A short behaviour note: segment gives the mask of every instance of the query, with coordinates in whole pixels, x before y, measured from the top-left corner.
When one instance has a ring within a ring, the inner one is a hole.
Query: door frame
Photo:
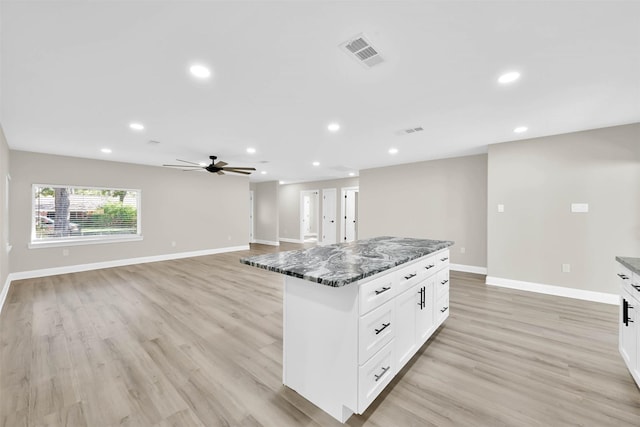
[[[359,186],[354,186],[350,187],[341,187],[341,194],[340,203],[341,207],[340,216],[340,243],[344,243],[345,238],[346,226],[346,222],[344,221],[346,212],[345,197],[347,191],[352,191],[359,192]],[[356,216],[356,223],[358,223],[358,219]]]
[[[255,212],[254,195],[254,191],[250,189],[250,227],[249,242],[251,243],[255,243]]]
[[[316,207],[315,211],[316,221],[315,233],[319,240],[319,236],[320,214],[319,207],[320,206],[319,199],[319,192],[318,188],[313,190],[300,190],[299,215],[299,236],[300,242],[304,243],[304,227],[303,223],[304,209],[304,196],[306,195],[315,194],[316,198]]]
[[[319,244],[323,245],[327,244],[324,239],[325,233],[324,214],[325,204],[324,200],[325,192],[329,191],[333,192],[336,198],[338,193],[336,188],[322,188],[322,208],[321,212],[322,226],[322,230],[323,238],[321,242],[319,239]],[[335,212],[334,213],[336,217],[335,220],[336,233],[334,233],[334,239],[338,240],[337,239],[338,219],[338,214],[337,210],[338,208],[335,199],[334,202],[334,208]],[[337,240],[335,243],[339,243]]]

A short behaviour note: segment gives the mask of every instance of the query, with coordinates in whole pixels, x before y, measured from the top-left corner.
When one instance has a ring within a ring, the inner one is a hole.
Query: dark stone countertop
[[[346,243],[323,246],[318,246],[308,249],[267,254],[239,259],[241,263],[333,287],[339,287],[354,282],[451,246],[455,242],[447,241],[383,236]]]
[[[636,274],[640,275],[640,258],[625,257],[617,256],[616,255],[616,260],[622,264]]]

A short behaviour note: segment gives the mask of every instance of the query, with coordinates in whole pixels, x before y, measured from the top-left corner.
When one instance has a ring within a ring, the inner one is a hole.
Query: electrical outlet
[[[171,247],[176,247],[177,244],[176,241],[171,241]]]
[[[569,273],[571,272],[571,268],[570,264],[562,264],[562,272],[565,273]]]
[[[466,252],[466,249],[463,247],[460,248],[460,253],[463,254]]]
[[[228,239],[230,242],[232,238],[229,234]]]
[[[67,256],[69,255],[69,250],[67,249],[63,249],[62,251],[62,255],[66,257]]]

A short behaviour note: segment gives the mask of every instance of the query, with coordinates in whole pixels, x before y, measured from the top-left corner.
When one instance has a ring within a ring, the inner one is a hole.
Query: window
[[[45,185],[33,185],[32,201],[33,199],[31,241],[34,246],[44,246],[91,243],[102,243],[106,241],[118,241],[136,239],[141,239],[140,206],[141,190]]]

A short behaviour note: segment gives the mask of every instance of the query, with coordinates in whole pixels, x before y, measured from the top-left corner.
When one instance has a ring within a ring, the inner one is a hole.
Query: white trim
[[[300,243],[300,244],[304,243],[304,241],[297,239],[287,238],[279,237],[279,241],[290,243]]]
[[[12,279],[12,275],[10,274],[9,274],[6,279],[5,283],[4,283],[2,288],[0,291],[0,313],[1,313],[7,296]]]
[[[266,240],[254,239],[253,242],[254,243],[268,245],[274,246],[278,246],[281,244],[277,241],[270,241]]]
[[[350,187],[341,187],[340,200],[340,239],[338,243],[345,243],[346,228],[345,217],[346,213],[345,196],[347,191],[359,192],[359,186],[352,186]],[[357,217],[355,221],[358,221]],[[356,233],[357,235],[357,228]]]
[[[54,240],[30,242],[27,247],[30,249],[37,249],[55,247],[75,246],[84,245],[120,243],[135,241],[143,241],[143,235],[111,235],[113,236],[104,235],[102,236],[96,236],[96,238],[86,237],[81,237],[74,239],[64,240],[66,239],[58,240]]]
[[[240,246],[230,247],[203,250],[168,254],[125,259],[101,262],[43,269],[11,273],[11,280],[27,279],[41,277],[100,269],[146,263],[195,257],[230,252],[248,250],[250,249],[249,245],[244,245]]]
[[[597,302],[615,305],[619,305],[619,295],[615,294],[592,291],[544,284],[535,283],[496,277],[486,276],[486,284],[489,285],[539,293],[577,299]]]
[[[487,273],[487,268],[485,267],[474,266],[468,265],[457,264],[451,263],[450,265],[450,269],[455,271],[473,273],[477,274],[486,275]]]

